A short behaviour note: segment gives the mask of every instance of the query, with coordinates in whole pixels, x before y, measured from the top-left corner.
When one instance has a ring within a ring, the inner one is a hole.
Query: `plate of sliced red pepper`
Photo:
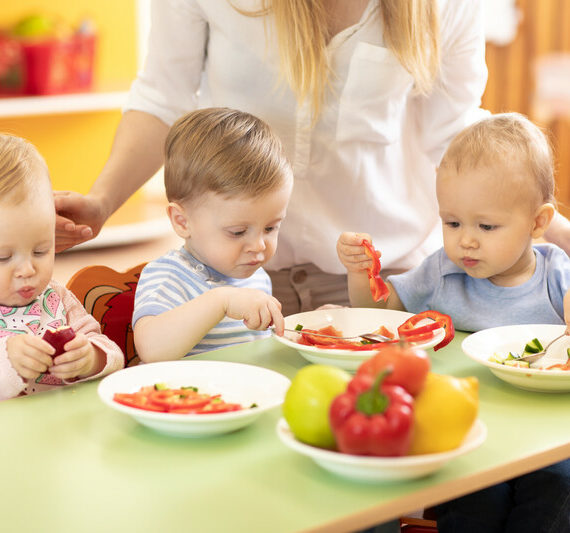
[[[285,420],[281,418],[277,425],[277,435],[286,446],[299,453],[309,457],[324,469],[340,476],[361,481],[375,482],[414,479],[429,475],[442,467],[449,461],[454,458],[467,453],[478,447],[485,441],[487,433],[486,427],[480,419],[476,420],[473,426],[459,447],[445,452],[393,457],[383,457],[363,455],[355,455],[308,445],[296,439]]]
[[[299,351],[304,358],[313,363],[333,365],[349,371],[355,371],[361,363],[369,358],[377,351],[390,344],[405,340],[415,346],[425,349],[433,348],[437,350],[448,344],[454,338],[454,328],[449,316],[433,311],[427,311],[417,314],[385,309],[367,308],[353,308],[344,307],[303,312],[285,317],[285,328],[297,331],[287,332],[282,336],[273,335],[276,340]],[[372,343],[358,339],[345,340],[333,337],[348,337],[375,332],[391,338],[387,343]],[[332,338],[319,337],[313,333],[330,334]]]
[[[255,421],[263,412],[281,405],[290,383],[289,379],[281,374],[258,366],[230,362],[214,361],[183,360],[145,364],[124,369],[105,377],[98,386],[98,394],[104,403],[115,410],[128,415],[140,423],[156,431],[173,436],[192,437],[209,436],[230,432],[244,427]]]

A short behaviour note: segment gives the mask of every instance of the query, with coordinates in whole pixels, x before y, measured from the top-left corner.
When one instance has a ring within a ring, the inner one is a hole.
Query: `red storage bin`
[[[0,38],[0,95],[47,95],[86,91],[92,89],[96,39],[96,35],[78,33],[65,38],[54,38],[34,40],[17,39],[6,36]]]

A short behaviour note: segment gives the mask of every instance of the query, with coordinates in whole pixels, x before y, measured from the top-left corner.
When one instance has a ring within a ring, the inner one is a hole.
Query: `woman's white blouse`
[[[277,253],[268,268],[277,269],[310,262],[330,273],[345,272],[336,255],[336,241],[342,230],[371,233],[375,247],[381,251],[383,268],[411,268],[442,244],[435,190],[435,168],[452,136],[483,114],[479,107],[487,76],[481,0],[441,0],[442,66],[436,88],[425,98],[414,93],[412,77],[383,44],[381,17],[377,0],[371,0],[359,23],[340,32],[329,42],[328,51],[333,72],[322,113],[313,128],[308,104],[299,105],[290,89],[280,80],[278,51],[271,17],[250,17],[242,15],[225,0],[155,0],[152,5],[152,24],[146,65],[133,84],[127,109],[145,110],[171,125],[179,116],[198,107],[223,106],[245,110],[267,121],[281,138],[294,170],[295,184],[287,214],[281,228]],[[259,7],[258,0],[232,0],[233,4],[250,11]]]

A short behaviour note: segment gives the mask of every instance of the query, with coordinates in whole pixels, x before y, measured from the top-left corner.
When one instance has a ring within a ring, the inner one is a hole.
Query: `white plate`
[[[354,336],[375,331],[381,326],[384,326],[397,335],[397,327],[414,315],[407,312],[383,309],[367,308],[353,308],[344,307],[304,312],[285,317],[285,328],[294,329],[300,323],[304,328],[317,329],[330,325],[343,332],[343,336]],[[375,351],[358,351],[335,349],[326,349],[314,346],[302,345],[295,341],[299,334],[286,332],[283,337],[273,335],[276,340],[299,351],[304,358],[313,363],[336,366],[348,371],[356,371],[360,364],[374,355]],[[414,344],[417,347],[428,349],[441,342],[445,335],[444,329],[435,330],[435,336],[427,342]]]
[[[277,425],[277,433],[282,442],[290,448],[312,459],[323,468],[340,476],[361,481],[384,481],[414,479],[429,475],[442,467],[450,460],[466,453],[478,447],[485,441],[487,433],[486,425],[478,418],[463,442],[458,448],[445,452],[431,454],[397,457],[378,457],[351,455],[310,446],[299,441],[295,438],[285,420],[281,418]]]
[[[509,351],[519,353],[524,349],[525,344],[534,338],[538,338],[544,346],[553,339],[563,333],[566,327],[562,325],[540,324],[525,324],[485,329],[470,335],[463,340],[462,347],[465,354],[477,362],[489,368],[491,372],[499,378],[517,387],[528,390],[544,392],[565,392],[570,391],[570,371],[558,370],[544,370],[537,368],[517,368],[489,361],[490,357],[496,353],[507,356]],[[563,337],[549,348],[547,356],[533,365],[547,366],[567,361],[566,350],[570,345],[570,337]]]
[[[281,405],[291,381],[279,373],[261,367],[237,363],[216,361],[178,361],[151,363],[127,368],[114,373],[104,378],[99,385],[98,392],[102,401],[110,407],[122,413],[129,415],[142,424],[162,433],[175,436],[194,437],[214,435],[237,430],[254,422],[264,411]],[[152,385],[156,383],[164,383],[172,387],[187,386],[196,386],[200,392],[211,394],[221,394],[224,401],[241,403],[244,407],[255,403],[259,407],[226,413],[196,415],[163,413],[142,410],[117,403],[113,399],[114,393],[134,393],[144,386]]]

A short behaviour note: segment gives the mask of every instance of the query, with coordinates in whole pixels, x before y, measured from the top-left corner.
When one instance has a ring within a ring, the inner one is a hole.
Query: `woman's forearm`
[[[127,111],[123,116],[118,126],[109,157],[102,171],[90,190],[89,196],[100,198],[106,212],[107,218],[115,211],[135,192],[160,169],[164,160],[164,144],[169,128],[166,124],[156,117],[141,111]]]

